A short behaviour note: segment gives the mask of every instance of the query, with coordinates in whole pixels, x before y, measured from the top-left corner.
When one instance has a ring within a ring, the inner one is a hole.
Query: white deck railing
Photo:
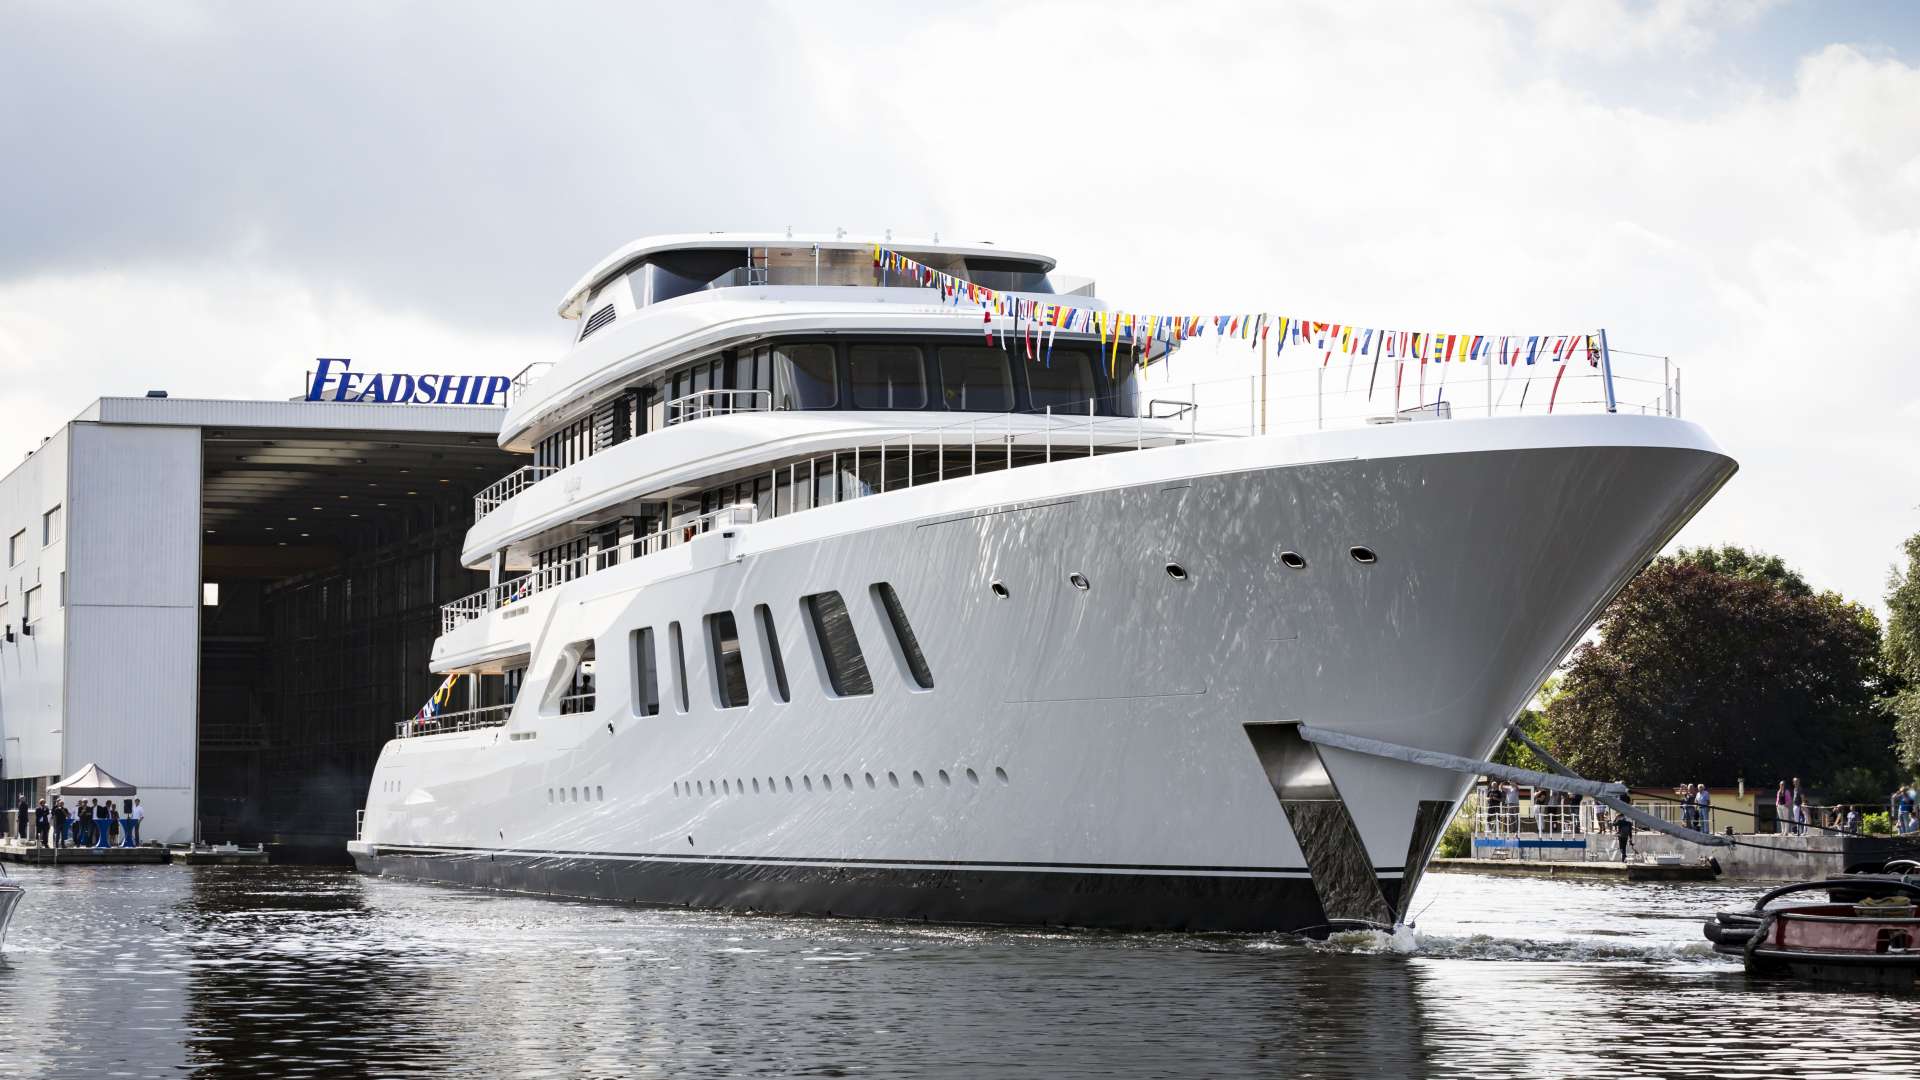
[[[520,468],[498,480],[474,496],[474,514],[476,521],[494,510],[527,488],[558,471],[556,467],[529,465]]]
[[[450,632],[464,622],[494,610],[506,607],[602,568],[649,555],[689,541],[699,534],[721,528],[750,524],[756,519],[756,509],[751,506],[729,506],[683,521],[649,534],[624,541],[614,547],[543,566],[443,606],[443,633]]]
[[[737,390],[713,389],[689,393],[666,403],[664,425],[670,426],[701,418],[745,412],[763,412],[772,410],[772,394],[766,390]]]
[[[397,723],[395,727],[395,739],[502,726],[506,723],[513,706],[509,703],[454,712],[442,713],[432,717],[417,717]]]

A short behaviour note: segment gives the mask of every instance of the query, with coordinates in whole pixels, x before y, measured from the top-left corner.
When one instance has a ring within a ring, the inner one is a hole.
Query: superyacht
[[[1366,423],[1217,431],[1198,421],[1199,405],[1149,385],[1172,341],[1153,337],[1118,352],[1104,333],[1045,312],[1107,312],[1090,282],[1063,277],[1049,257],[982,244],[887,242],[837,236],[708,234],[644,239],[613,252],[567,292],[558,313],[573,324],[568,352],[517,379],[498,442],[528,463],[479,494],[462,561],[489,574],[488,588],[447,606],[430,662],[443,690],[383,748],[350,851],[363,872],[535,894],[754,911],[1030,925],[1257,930],[1396,924],[1471,777],[1422,755],[1480,760],[1604,605],[1732,475],[1736,464],[1667,397],[1646,410],[1589,412],[1390,410]],[[988,292],[1006,301],[1010,319],[971,301]]]

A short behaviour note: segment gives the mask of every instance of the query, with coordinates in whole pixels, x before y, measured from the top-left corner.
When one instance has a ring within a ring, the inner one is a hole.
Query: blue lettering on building
[[[423,404],[504,405],[512,381],[505,376],[437,374],[375,373],[350,371],[351,360],[346,358],[317,358],[317,366],[307,391],[306,401],[319,401]]]

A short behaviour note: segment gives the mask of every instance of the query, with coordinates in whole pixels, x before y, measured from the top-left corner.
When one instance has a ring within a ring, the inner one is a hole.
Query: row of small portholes
[[[738,780],[676,782],[673,787],[676,796],[778,793],[782,789],[773,777],[766,778],[764,787],[757,776],[749,781]],[[909,773],[909,781],[915,788],[926,788],[928,784],[922,773],[916,770]],[[942,786],[951,787],[954,779],[946,769],[936,770],[935,777]],[[835,779],[829,774],[821,774],[818,781],[824,791],[835,791]],[[855,781],[850,773],[843,773],[840,779],[840,789],[848,791],[855,790]],[[981,782],[979,774],[972,768],[966,768],[961,773],[971,785],[978,786]],[[799,783],[799,791],[808,792],[815,790],[813,777],[804,774]],[[884,778],[889,787],[897,789],[903,786],[897,773],[887,772]],[[1003,785],[1011,781],[1004,767],[994,767],[993,776]],[[867,789],[878,789],[880,782],[873,773],[864,773],[864,782]],[[786,793],[796,792],[796,785],[791,776],[782,777]]]
[[[547,789],[549,803],[562,803],[588,801],[604,801],[604,788],[600,786],[551,789]]]

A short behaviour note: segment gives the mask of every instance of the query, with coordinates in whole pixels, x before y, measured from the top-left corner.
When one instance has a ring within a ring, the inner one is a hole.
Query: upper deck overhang
[[[911,253],[966,257],[970,255],[1035,262],[1048,272],[1055,268],[1055,260],[1047,256],[1002,248],[987,242],[963,243],[899,240],[873,236],[843,236],[762,232],[715,232],[644,237],[624,245],[605,257],[567,291],[556,311],[563,319],[578,319],[588,296],[601,285],[631,265],[654,255],[672,251],[769,248],[839,250],[871,250],[876,244]]]
[[[642,309],[578,345],[511,402],[498,434],[502,449],[531,454],[540,435],[588,414],[599,392],[638,379],[651,370],[709,351],[778,335],[938,333],[981,335],[980,309],[939,304],[932,290],[917,288],[773,286],[743,286],[694,293]],[[1104,307],[1100,300],[1080,297],[1075,306]],[[1010,327],[1003,319],[997,323],[1002,332]]]

